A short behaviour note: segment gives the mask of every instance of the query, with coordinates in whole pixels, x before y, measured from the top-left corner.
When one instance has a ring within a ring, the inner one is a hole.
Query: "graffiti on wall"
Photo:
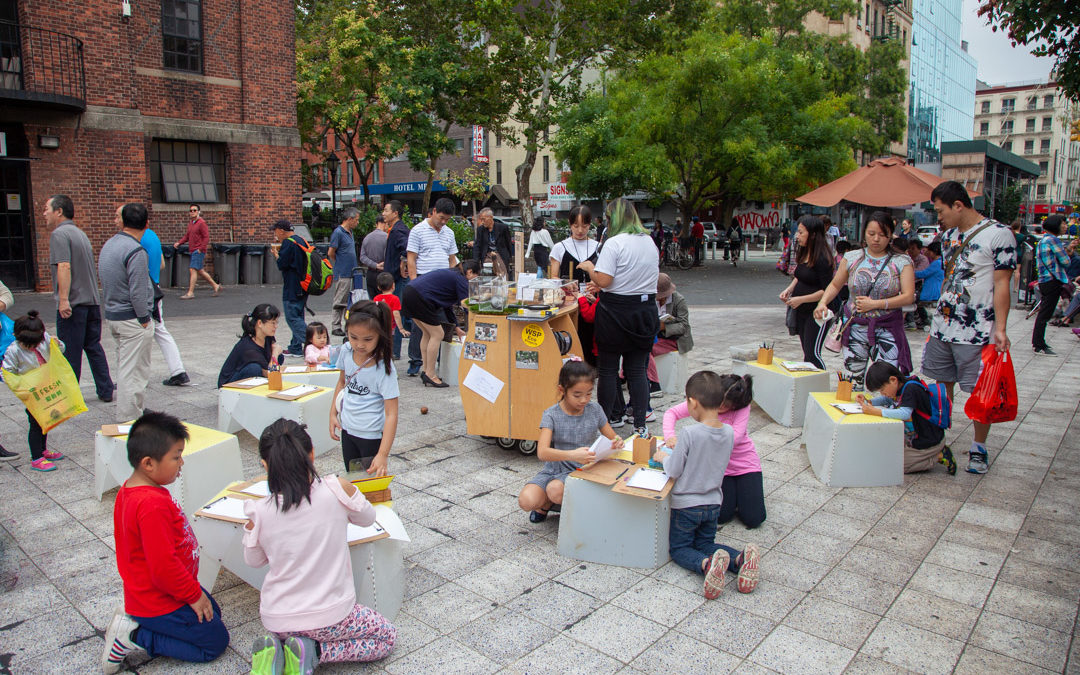
[[[769,208],[760,210],[743,210],[739,209],[735,211],[734,216],[739,222],[742,230],[752,230],[760,228],[773,228],[781,226],[781,218],[780,211],[776,209]]]

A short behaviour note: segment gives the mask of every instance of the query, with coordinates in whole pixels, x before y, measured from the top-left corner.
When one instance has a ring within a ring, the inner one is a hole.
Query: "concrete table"
[[[293,401],[282,400],[268,397],[272,393],[265,384],[251,389],[236,389],[225,387],[219,388],[218,425],[220,430],[231,433],[244,429],[259,439],[264,429],[279,418],[289,419],[307,425],[307,431],[311,438],[316,455],[321,455],[337,445],[329,436],[329,416],[334,390],[321,387],[319,391]],[[283,390],[301,384],[290,377],[283,383]]]
[[[559,525],[558,554],[569,558],[598,563],[652,569],[659,567],[669,561],[670,497],[654,500],[614,492],[611,485],[605,485],[578,478],[571,474],[566,481]]]
[[[798,372],[791,372],[779,365],[777,359],[771,365],[765,365],[755,361],[745,363],[745,373],[753,376],[753,400],[776,422],[787,427],[796,427],[802,425],[806,413],[808,396],[813,392],[830,390],[830,380],[828,371]]]
[[[904,426],[903,421],[863,414],[845,414],[834,407],[835,394],[831,392],[819,392],[810,394],[802,437],[810,463],[817,477],[824,483],[832,487],[871,487],[903,484]]]
[[[390,507],[381,504],[375,506],[377,522],[390,534],[389,538],[349,546],[350,557],[357,602],[374,609],[391,621],[395,618],[403,602],[404,590],[403,547],[410,540],[400,519]],[[268,566],[254,568],[243,562],[243,524],[196,515],[192,520],[192,526],[200,546],[200,561],[199,582],[206,588],[212,588],[220,570],[224,567],[255,588],[260,588],[269,570]]]
[[[185,424],[190,436],[183,453],[184,465],[176,481],[166,486],[185,514],[190,515],[215,495],[223,482],[241,480],[243,476],[238,440],[233,434],[191,424]],[[106,436],[99,430],[95,435],[95,454],[94,491],[99,500],[104,492],[123,483],[133,473],[127,455],[127,436]]]

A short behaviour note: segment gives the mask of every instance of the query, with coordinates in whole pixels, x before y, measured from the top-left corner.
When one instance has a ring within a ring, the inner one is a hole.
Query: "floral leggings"
[[[877,328],[875,332],[875,354],[871,354],[871,349],[869,345],[868,325],[853,324],[850,328],[849,343],[843,350],[843,356],[844,370],[852,376],[854,389],[861,391],[864,387],[864,377],[872,356],[877,360],[885,361],[896,366],[899,360],[899,349],[892,334],[883,328]]]
[[[289,636],[309,638],[319,643],[321,650],[320,663],[374,661],[384,658],[390,654],[396,641],[397,631],[391,623],[376,611],[357,603],[348,616],[336,624],[318,629],[276,635],[283,640]]]

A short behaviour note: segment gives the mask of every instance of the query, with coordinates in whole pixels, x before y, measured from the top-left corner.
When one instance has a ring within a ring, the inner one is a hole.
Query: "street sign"
[[[477,125],[473,125],[472,130],[472,158],[474,162],[488,162],[488,158],[485,154],[484,149],[484,127]]]
[[[536,203],[536,209],[540,211],[558,211],[560,208],[559,203],[554,201],[547,200],[545,201],[540,201]]]
[[[552,183],[548,185],[548,201],[571,201],[576,199],[576,196],[570,191],[565,183]]]

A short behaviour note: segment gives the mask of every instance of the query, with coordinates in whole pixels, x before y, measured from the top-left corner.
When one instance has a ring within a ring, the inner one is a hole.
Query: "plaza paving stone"
[[[1080,595],[1080,510],[1080,424],[1075,417],[1080,387],[1080,344],[1067,330],[1049,329],[1058,358],[1032,356],[1029,345],[1031,324],[1014,311],[1009,324],[1021,398],[1018,420],[993,427],[990,470],[984,477],[962,472],[972,432],[959,395],[948,437],[962,469],[952,478],[940,466],[894,487],[839,489],[823,486],[810,469],[798,430],[778,426],[755,406],[749,427],[763,461],[768,520],[755,531],[734,522],[721,528],[717,540],[739,547],[752,542],[762,547],[762,583],[751,596],[729,589],[715,602],[701,598],[701,579],[670,563],[650,571],[574,561],[557,555],[558,517],[534,526],[517,507],[516,494],[540,462],[467,434],[456,388],[432,391],[401,372],[401,420],[391,459],[396,507],[413,540],[405,550],[406,599],[397,621],[400,643],[384,663],[326,666],[319,673],[705,673],[1080,672],[1076,617]],[[111,517],[115,489],[99,501],[92,495],[93,431],[112,419],[116,407],[97,401],[88,378],[83,387],[90,411],[51,432],[49,446],[68,454],[54,473],[42,474],[29,470],[23,406],[9,393],[0,394],[0,439],[23,457],[0,468],[0,673],[96,673],[104,627],[123,595],[114,560]],[[169,320],[195,387],[165,388],[163,362],[155,346],[147,408],[167,410],[196,425],[215,426],[217,419],[216,373],[239,332],[239,317],[185,317]],[[780,356],[798,358],[798,342],[785,334],[779,307],[695,307],[691,311],[696,344],[688,370],[730,371],[729,346],[775,339]],[[251,640],[261,634],[257,591],[224,571],[213,590],[233,637],[229,651],[214,663],[194,666],[160,658],[134,666],[138,673],[247,673]],[[239,433],[246,477],[259,473],[254,437]],[[341,471],[340,453],[335,449],[316,460],[322,473]],[[908,333],[917,364],[926,334]],[[680,399],[669,394],[652,402],[659,413]],[[26,297],[52,313],[48,296]],[[113,364],[115,344],[104,338]]]

